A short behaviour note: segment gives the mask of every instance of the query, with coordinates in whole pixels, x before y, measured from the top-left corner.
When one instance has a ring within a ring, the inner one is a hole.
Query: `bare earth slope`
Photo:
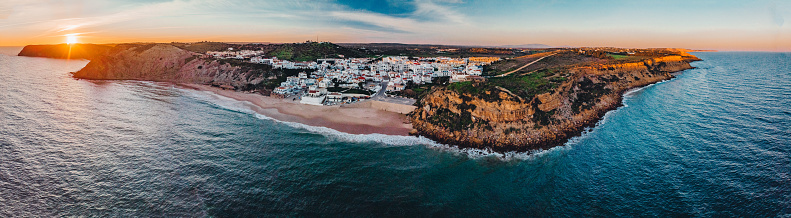
[[[118,45],[106,55],[94,59],[82,69],[74,74],[75,78],[106,80],[140,80],[163,81],[182,83],[210,84],[217,85],[228,85],[236,87],[243,87],[249,84],[259,84],[267,79],[268,73],[265,69],[255,69],[237,66],[221,62],[208,57],[167,44],[145,44],[141,45]]]

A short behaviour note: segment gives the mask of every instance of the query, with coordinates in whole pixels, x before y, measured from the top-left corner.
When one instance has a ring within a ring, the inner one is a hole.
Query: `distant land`
[[[497,46],[495,47],[506,48],[556,48],[569,47],[567,46],[552,46],[544,44],[524,44],[520,45],[507,45]]]
[[[602,47],[598,48],[554,48],[548,45],[532,44],[497,47],[484,47],[441,45],[422,45],[391,43],[343,43],[315,42],[274,44],[248,43],[197,42],[193,43],[131,43],[96,45],[89,44],[57,45],[28,45],[20,52],[19,56],[89,59],[89,63],[82,69],[73,73],[74,78],[97,80],[142,80],[204,85],[258,94],[259,98],[268,98],[281,83],[301,72],[310,73],[315,70],[282,69],[265,64],[252,63],[249,59],[219,59],[206,53],[220,51],[257,51],[265,56],[297,62],[311,62],[321,59],[366,58],[368,64],[387,56],[410,56],[409,61],[414,64],[430,64],[439,57],[456,58],[485,57],[499,60],[483,66],[483,75],[451,83],[448,78],[436,77],[432,83],[406,84],[404,89],[390,94],[413,98],[415,103],[403,118],[411,125],[410,134],[424,136],[440,142],[467,148],[489,149],[500,152],[544,149],[563,144],[570,138],[580,134],[584,128],[595,124],[606,112],[620,107],[623,92],[673,78],[673,73],[693,68],[688,63],[701,60],[687,52],[691,50],[669,48],[635,49]]]

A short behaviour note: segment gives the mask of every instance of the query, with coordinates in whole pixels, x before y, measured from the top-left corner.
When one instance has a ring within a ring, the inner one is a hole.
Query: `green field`
[[[568,79],[560,76],[555,76],[556,72],[552,70],[542,70],[530,74],[518,76],[494,77],[483,83],[463,82],[459,82],[448,85],[448,89],[453,90],[459,93],[467,93],[481,97],[487,100],[495,100],[500,97],[496,95],[488,96],[497,92],[495,87],[502,87],[523,98],[529,99],[536,95],[548,92],[555,88],[561,83]],[[489,90],[489,94],[485,93]]]
[[[608,54],[608,56],[609,56],[616,60],[627,58],[630,56],[624,55],[618,55],[612,54]]]

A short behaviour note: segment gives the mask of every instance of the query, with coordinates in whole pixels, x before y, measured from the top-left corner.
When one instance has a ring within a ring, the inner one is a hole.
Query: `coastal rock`
[[[595,64],[564,69],[564,73],[569,76],[567,80],[548,92],[536,95],[531,99],[523,99],[503,89],[494,93],[485,93],[478,95],[457,92],[448,88],[438,88],[419,101],[420,106],[410,115],[413,127],[418,134],[441,142],[467,147],[484,149],[489,148],[496,151],[525,151],[548,148],[562,144],[569,138],[580,134],[585,127],[593,125],[607,112],[621,105],[622,93],[630,89],[644,86],[672,78],[672,73],[692,68],[689,63],[700,59],[682,52],[681,55],[668,56],[648,59],[637,62],[613,64]],[[500,98],[486,97],[495,94]]]

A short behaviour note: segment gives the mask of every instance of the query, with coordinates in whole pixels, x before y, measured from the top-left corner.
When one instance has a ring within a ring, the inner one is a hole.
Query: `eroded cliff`
[[[462,147],[490,148],[496,151],[524,151],[551,147],[562,144],[569,138],[580,134],[585,127],[595,124],[607,111],[617,108],[621,103],[622,93],[626,90],[647,85],[672,78],[672,73],[692,68],[689,63],[700,59],[686,53],[646,59],[628,63],[606,64],[594,64],[536,71],[521,77],[506,78],[501,81],[453,84],[444,88],[437,88],[418,102],[418,108],[410,115],[415,134],[423,135],[441,142],[458,145]]]

